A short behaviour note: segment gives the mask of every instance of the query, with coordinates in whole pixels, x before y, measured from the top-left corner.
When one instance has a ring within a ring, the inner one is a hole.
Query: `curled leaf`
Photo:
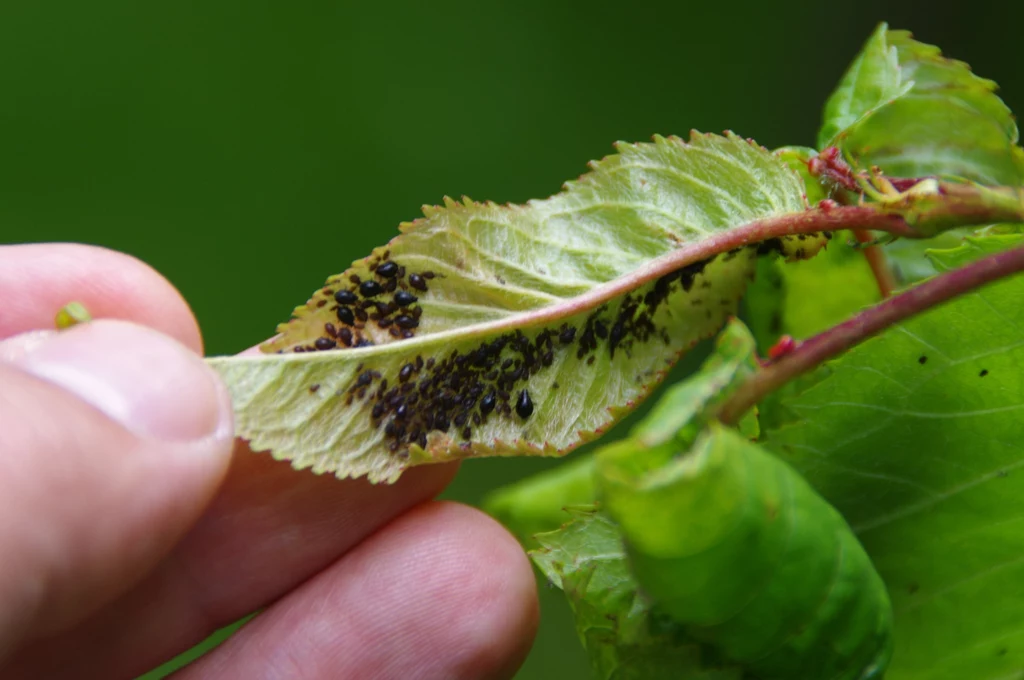
[[[327,282],[264,349],[268,356],[211,359],[233,393],[238,435],[300,468],[392,482],[409,465],[493,455],[560,455],[603,432],[651,392],[680,354],[717,330],[734,311],[754,267],[756,253],[777,251],[791,258],[811,257],[826,242],[823,237],[790,237],[678,263],[671,255],[741,225],[804,210],[803,182],[784,163],[759,146],[735,136],[693,135],[689,141],[660,137],[650,144],[619,144],[618,153],[592,165],[592,171],[549,199],[513,206],[448,201],[444,208],[427,208],[423,219],[402,226],[402,235]]]
[[[684,455],[666,446],[645,449],[628,440],[600,451],[597,466],[603,506],[621,529],[634,575],[641,589],[697,639],[711,645],[762,680],[801,678],[829,680],[881,678],[892,649],[892,611],[884,584],[842,516],[811,489],[793,469],[732,430],[713,425]]]

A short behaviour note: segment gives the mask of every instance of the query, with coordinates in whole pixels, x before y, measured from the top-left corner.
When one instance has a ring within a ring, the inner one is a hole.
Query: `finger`
[[[219,380],[190,349],[154,331],[125,322],[99,321],[50,336],[14,363],[0,362],[0,555],[0,656],[20,642],[68,628],[139,580],[191,526],[214,493],[227,468],[232,440],[230,400]]]
[[[76,630],[41,641],[24,649],[7,668],[0,667],[0,678],[60,677],[61,669],[76,667],[82,678],[134,677],[202,640],[213,631],[275,601],[309,579],[405,510],[439,494],[458,470],[456,465],[435,465],[411,469],[394,485],[372,485],[363,480],[344,480],[297,471],[265,454],[254,454],[243,446],[237,448],[226,481],[201,519],[171,553],[145,580]]]
[[[152,268],[131,256],[102,248],[75,244],[32,244],[26,245],[0,246],[0,294],[5,302],[0,307],[0,339],[33,330],[53,328],[55,314],[70,301],[81,301],[94,317],[128,320],[157,330],[176,339],[201,355],[202,343],[196,322],[188,306],[172,285]]]
[[[240,677],[365,678],[511,678],[524,659],[537,629],[538,609],[534,575],[518,543],[497,523],[474,509],[450,503],[429,503],[410,511],[258,617],[220,647],[181,673],[183,679]]]

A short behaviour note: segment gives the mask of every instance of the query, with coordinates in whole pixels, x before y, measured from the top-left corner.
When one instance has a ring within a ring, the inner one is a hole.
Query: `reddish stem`
[[[1007,276],[1024,271],[1024,246],[986,257],[953,271],[938,276],[886,300],[845,322],[807,340],[775,362],[771,362],[742,385],[721,407],[717,416],[723,423],[734,424],[754,405],[781,386],[887,328],[912,316],[937,306],[955,297]]]
[[[896,282],[884,253],[878,245],[866,245],[863,249],[864,256],[871,268],[882,299],[889,298],[896,286]],[[861,244],[870,244],[875,240],[871,233],[863,230],[853,230],[854,235]]]

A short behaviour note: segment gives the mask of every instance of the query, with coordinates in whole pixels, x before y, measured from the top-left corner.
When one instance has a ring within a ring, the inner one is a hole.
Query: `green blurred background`
[[[769,146],[813,143],[823,101],[877,21],[908,29],[1000,83],[1010,108],[1024,111],[1024,82],[1018,45],[1024,2],[974,2],[945,9],[936,3],[595,2],[339,2],[55,0],[0,4],[0,243],[63,240],[99,244],[134,254],[162,271],[188,298],[203,328],[210,354],[231,353],[260,341],[324,280],[393,235],[397,224],[447,195],[517,202],[550,194],[621,140],[647,140],[651,135],[732,129]],[[587,678],[586,664],[559,592],[542,587],[543,627],[521,678]],[[548,461],[495,460],[467,463],[448,496],[475,504],[488,490],[548,466]]]

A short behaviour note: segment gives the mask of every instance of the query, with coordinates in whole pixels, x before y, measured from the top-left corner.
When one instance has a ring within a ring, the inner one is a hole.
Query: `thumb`
[[[60,333],[14,337],[0,344],[0,658],[23,641],[68,628],[135,583],[164,556],[194,522],[213,495],[226,470],[232,446],[232,418],[229,397],[218,379],[200,358],[174,340],[149,329],[121,321],[96,321]]]

